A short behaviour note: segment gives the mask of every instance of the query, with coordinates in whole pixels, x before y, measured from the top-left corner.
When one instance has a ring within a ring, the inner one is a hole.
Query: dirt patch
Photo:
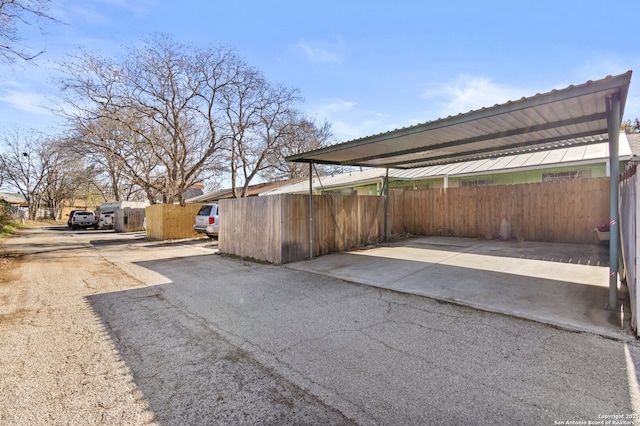
[[[15,264],[19,255],[1,252],[0,253],[0,271],[3,271],[3,274],[0,274],[0,282],[4,282],[7,277],[7,273],[6,272],[10,270]]]
[[[15,259],[17,256],[12,254],[4,253],[0,253],[0,269],[4,266],[10,265]]]

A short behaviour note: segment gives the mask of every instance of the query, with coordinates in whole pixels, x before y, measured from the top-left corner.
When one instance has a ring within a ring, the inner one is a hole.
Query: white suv
[[[192,228],[198,233],[205,233],[208,237],[213,238],[218,236],[219,223],[218,214],[218,205],[214,203],[209,204],[204,204],[198,212],[195,218],[195,223]]]

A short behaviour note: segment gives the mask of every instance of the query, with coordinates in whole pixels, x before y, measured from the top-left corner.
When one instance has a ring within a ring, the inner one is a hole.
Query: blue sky
[[[328,0],[323,2],[230,0],[53,0],[50,11],[68,25],[47,25],[47,36],[25,33],[28,43],[47,51],[32,64],[0,65],[0,131],[17,128],[56,133],[62,122],[46,109],[56,97],[54,64],[77,52],[78,45],[106,56],[122,56],[125,47],[138,43],[143,36],[156,32],[172,33],[178,41],[200,45],[225,43],[235,48],[249,63],[262,71],[270,81],[299,89],[304,101],[299,107],[318,121],[331,121],[336,141],[350,140],[556,89],[634,70],[624,119],[640,118],[640,40],[635,20],[640,11],[638,0],[614,0],[610,2],[583,0],[527,1],[375,1]]]

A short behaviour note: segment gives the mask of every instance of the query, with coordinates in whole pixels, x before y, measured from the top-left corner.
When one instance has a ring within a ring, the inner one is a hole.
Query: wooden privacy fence
[[[420,190],[413,191],[391,190],[389,198],[389,219],[392,234],[449,235],[453,236],[492,239],[500,236],[504,221],[509,222],[509,237],[525,240],[576,243],[597,243],[594,227],[609,219],[609,178],[593,179],[578,179],[547,183]],[[309,196],[284,194],[279,195],[220,201],[219,247],[222,252],[277,263],[285,263],[309,258]],[[314,196],[313,240],[314,256],[379,242],[384,234],[384,197],[331,195],[327,196]]]
[[[219,201],[220,226],[219,231],[219,247],[222,252],[264,260],[274,263],[288,263],[310,257],[309,228],[309,197],[305,195],[283,194],[278,195]],[[318,255],[345,250],[378,241],[382,233],[384,210],[382,197],[325,195],[313,197],[314,211],[313,227],[314,239],[314,255]]]
[[[152,239],[161,240],[192,238],[199,236],[193,229],[196,215],[202,204],[188,204],[184,207],[176,204],[157,204],[145,207],[146,217],[146,236]]]
[[[620,269],[620,276],[627,284],[629,295],[631,314],[631,325],[637,336],[640,335],[638,325],[638,307],[640,304],[637,281],[640,274],[640,264],[637,260],[637,253],[640,242],[640,235],[638,223],[640,219],[639,199],[640,181],[640,175],[637,171],[637,166],[634,167],[624,173],[620,183],[620,188],[621,202],[619,216],[621,243],[622,250],[621,251],[623,262]]]
[[[573,179],[554,182],[408,191],[392,190],[390,194],[391,233],[404,232],[423,235],[445,235],[489,239],[500,238],[504,218],[510,228],[510,237],[523,240],[572,243],[594,243],[598,241],[593,229],[600,223],[609,223],[609,178]]]

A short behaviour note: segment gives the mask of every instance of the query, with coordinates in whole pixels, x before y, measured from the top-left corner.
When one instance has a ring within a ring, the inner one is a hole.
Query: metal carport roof
[[[623,114],[632,71],[623,74],[585,83],[474,111],[370,136],[287,157],[287,161],[376,167],[413,168],[515,154],[531,151],[602,142],[608,140],[608,118],[609,100],[613,95],[620,97],[620,119]]]
[[[287,157],[287,161],[314,163],[408,169],[412,168],[497,157],[566,146],[587,145],[608,140],[610,145],[610,172],[612,177],[619,176],[618,142],[620,127],[632,74],[630,70],[623,74],[564,88],[502,104],[359,139]],[[618,310],[617,299],[619,234],[618,179],[612,178],[610,188],[610,284],[608,308]],[[313,219],[312,174],[310,169],[310,253],[313,258]]]

